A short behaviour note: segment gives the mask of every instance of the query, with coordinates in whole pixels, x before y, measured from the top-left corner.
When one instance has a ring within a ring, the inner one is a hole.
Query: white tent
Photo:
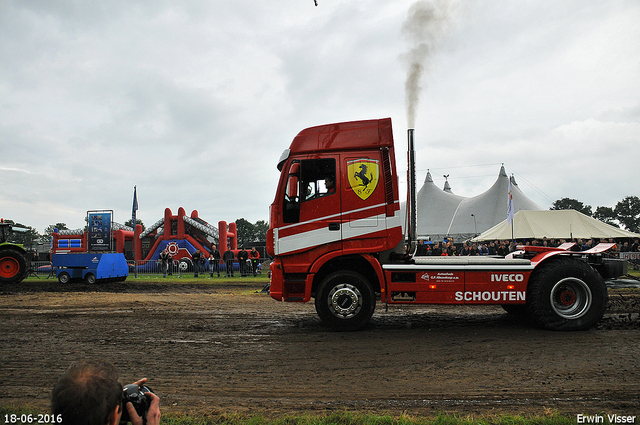
[[[492,227],[506,219],[509,179],[502,165],[496,181],[487,191],[477,196],[468,198],[453,194],[447,181],[444,190],[437,187],[434,183],[430,173],[427,174],[424,184],[417,194],[417,234],[419,239],[441,240],[446,237],[451,237],[457,241],[468,239]],[[520,190],[512,176],[511,180],[514,210],[541,210],[542,208],[532,201]]]
[[[515,213],[513,224],[513,235],[515,239],[541,239],[545,237],[552,239],[564,239],[569,240],[573,238],[587,239],[596,238],[633,238],[640,237],[640,234],[633,233],[607,224],[574,210],[548,210],[534,211],[522,210]],[[505,220],[479,235],[474,241],[498,240],[507,240],[512,239],[512,227]]]

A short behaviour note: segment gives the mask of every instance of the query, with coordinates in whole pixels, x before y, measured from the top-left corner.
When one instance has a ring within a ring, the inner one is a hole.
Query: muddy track
[[[146,375],[152,388],[162,397],[162,411],[259,413],[270,416],[286,413],[334,410],[418,415],[445,412],[480,414],[501,412],[543,414],[551,411],[592,414],[600,412],[631,414],[640,413],[640,295],[637,290],[611,290],[608,312],[597,328],[584,332],[548,332],[517,320],[498,307],[468,307],[434,306],[406,307],[378,305],[371,323],[364,331],[349,333],[332,332],[322,326],[311,304],[281,304],[258,292],[262,285],[245,283],[198,285],[116,283],[103,285],[70,284],[47,281],[0,287],[0,405],[27,404],[46,409],[51,388],[69,363],[81,357],[101,357],[117,364],[125,383]]]

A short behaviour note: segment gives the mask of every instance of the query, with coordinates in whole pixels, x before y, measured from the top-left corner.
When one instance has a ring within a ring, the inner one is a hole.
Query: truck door
[[[342,241],[341,204],[341,199],[339,194],[340,176],[336,171],[337,165],[337,157],[326,157],[318,159],[310,159],[302,161],[301,172],[301,209],[300,222],[305,223],[310,228],[314,229],[314,237],[318,243],[333,243]],[[340,249],[336,245],[334,249]]]
[[[340,173],[337,173],[338,156],[327,155],[319,158],[295,159],[289,166],[288,179],[283,208],[283,225],[278,231],[277,254],[297,253],[314,249],[326,252],[342,249],[341,199],[339,194],[340,182]],[[297,268],[305,268],[309,265],[301,263],[302,258],[298,257],[295,262]],[[323,252],[318,252],[308,258],[318,258]]]

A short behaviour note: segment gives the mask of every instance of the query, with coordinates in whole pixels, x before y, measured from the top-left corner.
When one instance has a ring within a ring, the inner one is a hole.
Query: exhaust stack
[[[407,249],[409,254],[414,255],[417,245],[417,224],[416,201],[416,186],[415,163],[414,136],[414,129],[410,128],[408,131],[408,180],[407,201],[406,205],[408,222],[407,237],[408,242]]]

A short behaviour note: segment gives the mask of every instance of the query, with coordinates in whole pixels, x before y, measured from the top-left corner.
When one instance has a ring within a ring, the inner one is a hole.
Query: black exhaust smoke
[[[421,90],[422,75],[430,69],[433,56],[444,38],[451,30],[455,23],[454,17],[459,5],[459,0],[418,0],[410,6],[406,20],[403,24],[401,31],[402,36],[409,42],[409,50],[400,56],[401,60],[406,63],[407,73],[405,84],[405,101],[407,113],[407,123],[409,128],[415,128],[415,118]]]

